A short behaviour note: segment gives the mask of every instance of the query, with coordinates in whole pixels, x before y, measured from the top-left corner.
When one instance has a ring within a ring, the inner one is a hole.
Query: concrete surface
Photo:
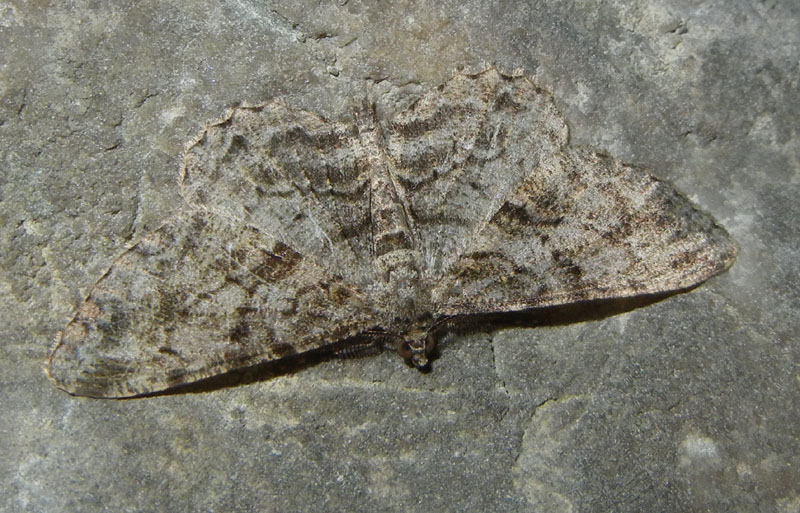
[[[643,7],[627,2],[333,1],[75,2],[0,1],[0,455],[0,512],[192,511],[572,511],[800,511],[800,315],[800,201],[800,63],[800,7],[796,2],[660,0]],[[291,103],[334,117],[346,115],[358,95],[378,95],[386,109],[405,103],[461,68],[476,70],[491,64],[510,71],[520,67],[553,92],[569,123],[573,142],[600,148],[669,180],[727,227],[742,247],[734,269],[691,292],[613,317],[554,326],[480,331],[448,339],[433,373],[423,375],[404,366],[394,354],[325,362],[282,375],[209,390],[122,401],[74,398],[54,388],[41,372],[47,349],[84,295],[122,249],[181,206],[175,182],[183,143],[231,104],[286,95]]]

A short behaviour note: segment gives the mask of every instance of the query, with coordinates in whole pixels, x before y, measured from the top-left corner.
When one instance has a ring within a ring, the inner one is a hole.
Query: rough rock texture
[[[800,511],[799,377],[800,231],[799,67],[800,10],[794,2],[655,2],[639,8],[620,1],[592,5],[561,3],[410,2],[389,4],[353,1],[264,3],[241,1],[224,2],[52,3],[0,2],[0,318],[2,405],[0,420],[0,511],[465,511]],[[491,64],[506,70],[522,69],[552,92],[571,129],[571,144],[601,149],[669,180],[725,225],[742,247],[735,267],[694,291],[613,316],[576,313],[575,321],[477,331],[447,338],[433,372],[424,375],[400,365],[393,354],[324,362],[185,393],[122,401],[74,398],[53,387],[41,371],[48,348],[111,260],[181,206],[176,177],[184,142],[228,106],[284,95],[293,104],[338,120],[354,110],[347,100],[373,94],[380,113],[393,112],[459,69],[480,70]]]

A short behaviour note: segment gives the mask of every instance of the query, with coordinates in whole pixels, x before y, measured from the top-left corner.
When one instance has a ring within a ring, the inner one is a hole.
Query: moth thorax
[[[375,264],[379,275],[383,276],[385,281],[393,284],[399,287],[405,287],[410,286],[416,288],[418,282],[420,277],[419,264],[419,251],[408,249],[400,249],[376,257]]]
[[[409,250],[412,246],[411,238],[407,229],[399,228],[382,233],[375,239],[375,255],[382,256],[394,251],[403,250]]]

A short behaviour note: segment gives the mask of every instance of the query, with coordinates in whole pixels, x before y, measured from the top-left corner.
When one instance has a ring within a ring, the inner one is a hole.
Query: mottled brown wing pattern
[[[569,148],[538,165],[506,198],[442,280],[432,287],[433,302],[442,315],[458,315],[519,310],[581,301],[624,297],[680,290],[695,285],[728,268],[735,260],[736,246],[730,236],[707,215],[699,211],[686,199],[669,186],[638,169],[624,165],[612,158],[587,150]]]
[[[353,279],[365,281],[372,264],[369,201],[369,173],[355,127],[351,124],[327,122],[313,113],[292,109],[277,100],[259,106],[235,108],[221,120],[208,126],[200,138],[187,149],[180,182],[183,195],[190,204],[229,218],[239,219],[284,241],[289,241],[296,250],[305,255],[313,255],[319,265],[333,270],[346,268]]]
[[[440,279],[518,183],[543,160],[559,151],[567,140],[567,126],[554,106],[550,95],[537,88],[527,77],[507,77],[491,69],[476,75],[458,75],[438,88],[424,95],[407,110],[394,118],[386,131],[387,145],[397,167],[397,180],[404,190],[404,198],[417,242],[425,260],[424,276],[429,282]]]
[[[73,319],[63,331],[49,361],[49,375],[62,388],[75,395],[119,397],[155,392],[238,368],[318,348],[363,331],[377,322],[369,302],[359,290],[278,240],[248,226],[201,212],[185,217],[175,217],[120,256],[94,288]]]

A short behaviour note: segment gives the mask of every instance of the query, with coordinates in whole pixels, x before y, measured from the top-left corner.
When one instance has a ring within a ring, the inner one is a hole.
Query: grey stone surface
[[[649,2],[645,8],[620,1],[599,3],[527,2],[195,2],[0,2],[0,398],[1,512],[112,511],[800,511],[800,362],[799,322],[800,114],[800,9],[795,2]],[[600,148],[672,182],[726,226],[742,246],[735,268],[692,292],[616,316],[556,326],[480,331],[448,339],[433,373],[423,375],[402,365],[395,355],[325,362],[273,378],[211,390],[119,402],[74,398],[54,388],[41,372],[47,349],[86,292],[120,251],[181,206],[175,182],[183,143],[228,105],[286,95],[292,103],[334,118],[348,115],[354,99],[369,93],[383,110],[392,110],[461,68],[476,70],[491,64],[507,70],[522,68],[553,92],[570,125],[573,143]]]

